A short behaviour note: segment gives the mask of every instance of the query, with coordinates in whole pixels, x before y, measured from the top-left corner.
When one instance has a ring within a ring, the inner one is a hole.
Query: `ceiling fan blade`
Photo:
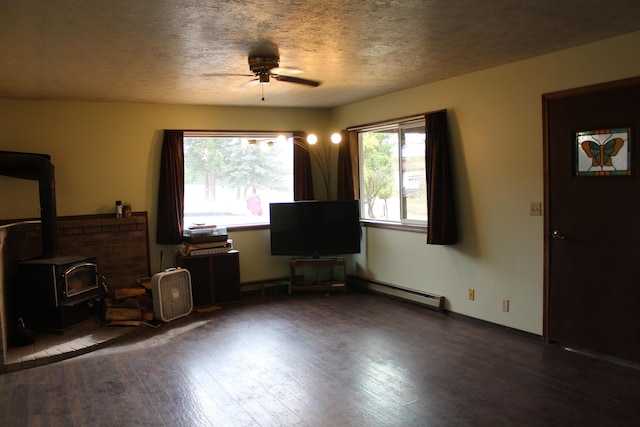
[[[303,70],[295,68],[283,67],[279,66],[270,70],[271,74],[275,74],[279,75],[284,74],[290,75],[293,74],[299,74],[303,73]]]
[[[321,82],[317,81],[299,78],[297,77],[287,76],[276,74],[271,74],[271,75],[275,80],[294,83],[301,84],[315,87],[320,86]]]
[[[204,77],[221,77],[233,76],[248,77],[252,77],[255,75],[253,74],[242,74],[224,73],[206,73],[201,75]]]

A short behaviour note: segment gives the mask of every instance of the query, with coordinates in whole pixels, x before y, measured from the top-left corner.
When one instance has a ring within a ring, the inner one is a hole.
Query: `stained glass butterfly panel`
[[[577,131],[575,135],[576,163],[576,175],[581,176],[610,176],[631,175],[631,166],[630,143],[631,127],[626,128],[618,128],[597,130],[581,131]]]

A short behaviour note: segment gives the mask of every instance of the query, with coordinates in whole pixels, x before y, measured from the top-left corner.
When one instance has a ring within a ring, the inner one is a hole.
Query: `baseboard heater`
[[[357,284],[358,287],[374,292],[391,296],[417,303],[438,311],[444,312],[444,303],[446,297],[426,292],[413,290],[395,285],[359,278],[354,278],[354,280]]]

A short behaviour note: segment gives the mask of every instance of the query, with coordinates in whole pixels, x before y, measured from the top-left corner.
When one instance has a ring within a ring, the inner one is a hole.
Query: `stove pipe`
[[[41,212],[42,246],[43,258],[56,258],[59,254],[57,232],[57,222],[54,167],[50,160],[50,156],[45,154],[0,151],[0,175],[31,180],[37,180],[39,183],[39,196]]]

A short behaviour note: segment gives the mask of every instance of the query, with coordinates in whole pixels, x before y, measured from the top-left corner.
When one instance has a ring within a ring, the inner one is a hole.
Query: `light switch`
[[[541,202],[530,202],[530,216],[540,216],[542,215],[541,206]]]

